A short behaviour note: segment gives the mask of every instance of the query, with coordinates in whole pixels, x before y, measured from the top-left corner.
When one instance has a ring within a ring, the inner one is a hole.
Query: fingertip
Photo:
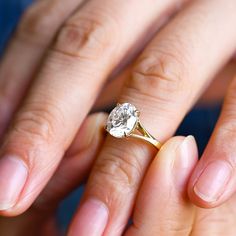
[[[162,178],[164,182],[168,183],[170,185],[170,180],[174,186],[179,190],[184,190],[184,192],[187,192],[187,183],[189,179],[191,173],[197,162],[198,158],[198,152],[196,142],[193,136],[189,136],[185,137],[181,136],[175,136],[168,140],[162,147],[156,156],[156,158],[152,165],[155,167],[152,167],[154,176],[156,176],[155,172],[159,171],[159,173],[163,171],[162,175],[165,175],[165,178]]]
[[[195,140],[192,136],[182,137],[184,136],[176,136],[169,139],[162,147],[151,164],[151,165],[145,177],[137,199],[137,202],[133,220],[135,225],[142,223],[143,231],[150,232],[150,229],[156,228],[156,232],[160,232],[161,235],[168,235],[173,234],[173,231],[170,232],[170,228],[178,229],[178,233],[183,232],[187,232],[186,235],[188,234],[193,222],[194,216],[194,209],[187,196],[187,183],[191,172],[197,161],[197,148]],[[138,232],[134,227],[130,228],[130,232]],[[168,220],[168,227],[162,227]]]
[[[161,159],[168,159],[166,158],[172,159],[173,162],[178,156],[183,166],[188,166],[186,165],[190,162],[188,161],[196,162],[198,158],[198,154],[197,145],[195,139],[192,135],[190,135],[186,137],[182,136],[176,136],[171,138],[165,143],[163,145],[159,151],[156,156],[156,158]],[[177,155],[173,155],[173,153],[171,153],[174,149]]]
[[[229,156],[224,153],[216,157],[212,153],[209,148],[204,152],[204,153],[196,167],[192,173],[190,180],[188,184],[188,194],[190,199],[192,203],[199,207],[204,208],[213,208],[219,206],[227,200],[228,200],[235,190],[234,169],[232,165],[229,160],[230,160]]]
[[[96,235],[103,235],[103,233],[106,227],[109,217],[109,210],[107,206],[104,203],[97,199],[90,198],[83,202],[83,203],[79,208],[69,228],[68,236],[74,236],[79,235],[83,236]],[[84,225],[88,225],[85,228]]]
[[[194,171],[189,183],[188,188],[188,193],[189,197],[193,204],[199,207],[204,208],[213,208],[219,206],[223,203],[230,198],[235,188],[235,181],[233,177],[233,169],[229,162],[225,160],[216,159],[206,163],[202,160]]]
[[[96,142],[98,143],[103,140],[104,129],[105,123],[106,120],[108,115],[107,114],[103,112],[98,112],[100,113],[94,113],[88,116],[83,123],[70,147],[67,151],[66,155],[68,156],[72,156],[81,151],[91,146],[91,144],[96,138]]]

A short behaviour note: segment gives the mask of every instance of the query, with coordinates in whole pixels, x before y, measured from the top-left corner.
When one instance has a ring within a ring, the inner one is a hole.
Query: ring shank
[[[131,137],[143,140],[147,142],[148,142],[154,146],[159,150],[161,148],[162,144],[151,135],[143,126],[140,121],[141,120],[138,120],[136,128],[136,130],[137,130],[143,135],[141,135],[134,133],[130,134]]]

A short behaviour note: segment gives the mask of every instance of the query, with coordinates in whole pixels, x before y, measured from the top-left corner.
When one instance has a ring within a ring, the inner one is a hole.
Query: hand
[[[197,163],[198,158],[196,145],[193,138],[191,136],[187,137],[176,137],[172,138],[166,142],[151,163],[142,183],[133,209],[132,224],[126,229],[122,235],[127,236],[169,236],[173,235],[178,236],[200,236],[204,235],[211,236],[221,235],[234,236],[236,231],[235,221],[236,213],[236,196],[234,196],[228,201],[219,207],[212,209],[204,209],[196,207],[189,201],[187,190],[188,179]],[[68,236],[81,235],[110,235],[105,230],[104,234],[100,233],[106,224],[102,219],[102,215],[107,213],[107,209],[102,210],[102,206],[96,205],[92,202],[87,202],[75,217],[70,228]],[[93,224],[94,220],[99,214],[100,218],[100,224]]]
[[[25,211],[32,203],[50,179],[74,137],[83,120],[93,104],[106,78],[121,65],[126,66],[134,56],[142,50],[149,39],[153,38],[151,42],[132,65],[130,74],[119,97],[120,102],[126,101],[135,104],[141,111],[143,123],[162,142],[171,136],[184,116],[210,82],[216,73],[228,62],[236,48],[235,8],[236,4],[235,0],[193,1],[183,6],[182,10],[159,32],[160,20],[169,16],[176,11],[176,1],[141,1],[91,0],[80,5],[79,1],[70,0],[65,3],[56,1],[40,1],[26,13],[7,51],[1,66],[2,112],[2,122],[4,126],[22,97],[33,74],[37,73],[27,94],[4,139],[4,144],[1,150],[2,157],[0,165],[0,190],[0,207],[2,215],[16,215]],[[100,154],[90,177],[84,199],[95,198],[106,204],[109,210],[109,232],[114,236],[122,230],[129,216],[140,184],[154,152],[152,147],[135,142],[128,142],[108,137]],[[235,82],[233,82],[228,94],[223,111],[210,142],[190,181],[189,194],[193,202],[201,206],[210,207],[218,205],[230,197],[235,190],[234,166],[234,128],[235,118],[234,109],[235,103],[234,92]],[[222,144],[222,140],[228,144]]]
[[[236,197],[217,208],[210,210],[206,210],[194,207],[189,201],[187,194],[187,185],[188,179],[193,169],[197,162],[197,150],[195,140],[190,136],[186,138],[182,137],[174,137],[167,142],[153,160],[149,168],[139,191],[135,205],[132,224],[127,229],[123,236],[146,236],[165,235],[194,236],[224,234],[228,236],[235,234],[236,229],[234,220],[236,214],[235,203]],[[81,184],[86,177],[97,153],[104,141],[104,137],[100,131],[102,129],[105,115],[101,114],[96,114],[87,118],[65,157],[51,180],[34,204],[22,215],[12,218],[0,217],[0,234],[13,236],[32,235],[56,236],[61,234],[55,220],[55,213],[57,206],[62,199],[76,187]],[[76,215],[70,228],[68,235],[98,235],[100,230],[99,225],[89,225],[93,220],[94,215],[101,213],[101,208],[92,208],[87,205],[83,210],[83,221],[78,219],[81,215]],[[82,224],[89,226],[85,232]],[[97,201],[92,201],[92,206],[96,206]],[[81,136],[84,137],[83,143],[80,143]]]
[[[56,172],[44,190],[40,195],[32,206],[23,214],[19,216],[10,218],[4,217],[0,217],[0,235],[11,236],[55,236],[62,235],[55,219],[58,204],[73,190],[81,184],[87,177],[91,167],[104,139],[104,132],[101,132],[103,128],[106,115],[102,114],[93,114],[86,119],[80,131],[76,136],[73,142]],[[83,137],[82,143],[81,141],[81,137]]]

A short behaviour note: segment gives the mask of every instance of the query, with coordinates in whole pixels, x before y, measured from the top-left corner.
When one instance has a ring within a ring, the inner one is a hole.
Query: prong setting
[[[108,130],[107,127],[108,129],[107,125],[108,124],[104,125],[104,129],[107,131]]]
[[[120,104],[118,103],[116,107],[113,109],[109,115],[107,122],[106,129],[111,135],[117,138],[123,138],[129,136],[134,130],[136,126],[138,119],[140,113],[139,112],[133,104],[127,103]]]
[[[157,140],[144,128],[139,119],[140,113],[135,107],[135,106],[129,103],[125,103],[123,104],[117,104],[117,106],[113,109],[109,115],[107,120],[107,124],[105,126],[106,131],[111,135],[114,137],[119,138],[124,138],[131,137],[146,141],[153,145],[154,146],[159,150],[161,147],[161,143]],[[138,131],[139,133],[135,132]]]
[[[137,116],[138,118],[140,115],[140,111],[138,110],[136,110],[135,113]]]

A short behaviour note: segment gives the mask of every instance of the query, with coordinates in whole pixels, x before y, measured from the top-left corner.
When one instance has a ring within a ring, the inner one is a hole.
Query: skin
[[[129,64],[131,68],[117,101],[133,103],[141,112],[141,119],[146,128],[162,142],[168,139],[174,132],[185,115],[221,69],[229,62],[236,48],[235,8],[236,4],[235,0],[219,0],[182,2],[182,9],[174,0],[164,1],[139,1],[93,0],[84,2],[71,0],[65,6],[58,0],[52,1],[39,1],[27,11],[7,50],[0,67],[1,86],[1,118],[3,138],[1,153],[3,162],[0,166],[0,173],[5,173],[4,181],[0,181],[0,188],[4,189],[0,195],[1,214],[7,216],[19,215],[29,208],[49,181],[72,142],[78,130],[109,76],[115,77],[123,73],[123,68]],[[108,137],[103,146],[90,175],[82,204],[91,199],[96,199],[107,207],[109,214],[109,221],[106,226],[106,234],[116,236],[122,232],[131,213],[140,185],[155,152],[151,146],[136,141],[118,140]],[[211,139],[199,163],[191,175],[188,187],[188,193],[192,202],[199,206],[209,208],[219,206],[235,193],[235,112],[235,79],[233,79],[226,96],[223,110]],[[22,178],[17,178],[20,172],[16,167],[16,163],[21,163]],[[18,194],[7,198],[15,185]],[[201,193],[207,190],[211,192],[218,196],[208,196]],[[166,20],[179,10],[175,17]],[[213,164],[214,168],[207,168],[208,164]],[[8,131],[4,131],[10,121]],[[10,168],[14,160],[14,170]],[[8,176],[8,172],[15,175]]]
[[[107,116],[106,114],[102,113],[94,114],[86,118],[80,130],[77,134],[73,142],[69,148],[56,172],[44,190],[29,209],[24,213],[19,216],[10,218],[4,217],[0,217],[0,235],[12,235],[10,236],[33,235],[57,236],[61,233],[56,223],[55,217],[58,205],[64,198],[87,179],[90,170],[96,156],[104,141],[105,135],[103,128],[103,124]],[[83,137],[83,142],[80,142],[81,137]]]
[[[196,207],[191,203],[187,195],[187,183],[193,169],[196,166],[198,157],[196,144],[192,136],[184,137],[174,137],[167,141],[152,161],[138,192],[137,198],[132,219],[133,223],[123,232],[123,236],[147,236],[165,235],[186,236],[199,236],[204,235],[215,236],[224,234],[228,236],[235,235],[235,215],[236,217],[235,204],[236,198],[234,197],[219,207],[208,210]],[[36,235],[54,236],[62,234],[55,222],[55,210],[60,201],[73,190],[73,186],[80,185],[82,181],[87,176],[98,151],[102,146],[105,137],[100,131],[103,127],[103,122],[106,117],[104,114],[95,114],[88,117],[84,123],[81,130],[76,136],[75,141],[52,179],[43,192],[31,208],[21,215],[13,218],[0,217],[0,231],[1,235],[21,236],[22,235]],[[82,233],[75,215],[75,217],[68,231],[68,235],[87,235]],[[85,137],[83,145],[77,142],[81,135]],[[83,168],[83,172],[73,171]],[[97,235],[90,232],[90,235]],[[86,139],[92,136],[92,139]]]

